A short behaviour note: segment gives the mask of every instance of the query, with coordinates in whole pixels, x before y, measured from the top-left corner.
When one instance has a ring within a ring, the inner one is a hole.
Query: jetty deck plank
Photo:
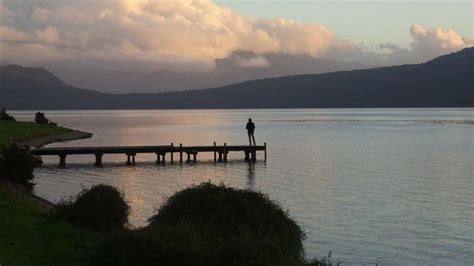
[[[218,161],[216,154],[219,154],[219,161],[227,162],[227,154],[230,152],[236,152],[240,151],[245,153],[245,159],[256,161],[256,151],[264,151],[266,161],[266,143],[263,145],[256,146],[244,145],[228,145],[194,146],[182,146],[182,143],[178,146],[173,145],[143,146],[103,146],[95,147],[91,146],[77,147],[62,147],[40,148],[33,149],[32,152],[34,155],[43,156],[55,155],[60,157],[60,166],[65,166],[65,158],[69,155],[84,155],[88,154],[96,156],[96,165],[98,166],[102,165],[102,156],[106,154],[123,154],[127,155],[127,163],[135,162],[135,155],[142,153],[154,153],[158,155],[157,162],[165,163],[165,154],[170,153],[171,155],[171,163],[173,163],[173,153],[180,153],[180,162],[182,162],[182,154],[187,152],[189,162],[189,154],[193,155],[195,162],[196,160],[196,154],[203,152],[210,152],[214,153],[214,161]]]

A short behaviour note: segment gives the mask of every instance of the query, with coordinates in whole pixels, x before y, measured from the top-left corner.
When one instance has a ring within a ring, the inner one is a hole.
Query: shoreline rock
[[[72,132],[63,133],[65,134],[54,135],[38,138],[17,142],[18,146],[23,147],[27,146],[28,147],[35,147],[35,148],[43,146],[49,144],[58,142],[62,142],[90,138],[94,135],[91,133],[75,130],[70,131]]]

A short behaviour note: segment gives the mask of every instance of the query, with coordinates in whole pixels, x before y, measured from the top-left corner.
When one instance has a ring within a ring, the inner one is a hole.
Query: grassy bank
[[[101,236],[85,230],[81,230],[66,223],[55,223],[48,221],[47,210],[31,201],[20,193],[16,192],[0,181],[0,265],[82,265],[90,257],[91,253],[101,241]],[[67,133],[72,130],[49,125],[42,125],[26,122],[20,122],[0,121],[0,148],[10,145],[14,142],[36,138]]]
[[[65,223],[53,223],[48,220],[47,211],[31,202],[22,196],[13,192],[0,182],[0,265],[80,265],[84,264],[101,241],[101,236],[85,230],[81,230]]]
[[[67,133],[72,131],[72,130],[65,128],[49,125],[42,125],[31,122],[0,121],[0,148],[5,146],[10,145],[14,142],[18,141],[22,141],[30,139],[62,134]]]

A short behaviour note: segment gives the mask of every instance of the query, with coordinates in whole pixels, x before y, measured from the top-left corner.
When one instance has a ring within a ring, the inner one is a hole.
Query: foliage
[[[304,261],[304,254],[302,242],[304,234],[299,227],[280,206],[269,200],[267,196],[261,193],[218,186],[206,182],[201,185],[189,188],[175,194],[167,202],[159,211],[157,215],[151,218],[149,226],[140,230],[121,232],[112,240],[103,246],[96,259],[98,264],[163,265],[301,265]]]
[[[7,113],[5,107],[3,107],[0,111],[0,121],[16,121],[15,118]]]
[[[123,194],[115,188],[111,186],[100,184],[88,189],[84,189],[77,197],[75,201],[71,200],[60,203],[52,214],[52,218],[58,220],[65,220],[72,224],[82,228],[88,228],[100,232],[107,232],[121,230],[127,225],[129,210],[129,205],[125,202]]]
[[[287,212],[283,211],[280,206],[269,199],[267,195],[261,193],[244,190],[240,190],[223,186],[218,186],[208,183],[203,184],[180,191],[171,197],[161,208],[158,214],[150,219],[150,227],[154,227],[162,225],[171,225],[176,224],[182,221],[192,221],[201,229],[219,237],[238,236],[249,234],[263,236],[275,236],[277,241],[282,245],[294,250],[294,256],[299,257],[303,255],[301,242],[304,238],[304,234],[297,224],[293,220],[289,218]]]
[[[35,185],[31,182],[33,178],[33,156],[31,152],[25,149],[20,148],[15,144],[10,147],[2,149],[2,155],[0,159],[0,180],[5,180],[10,182],[19,184],[26,187],[30,189]]]
[[[81,230],[63,222],[55,223],[48,222],[47,211],[24,198],[22,196],[12,192],[0,182],[0,263],[3,265],[86,265],[93,252],[103,243],[103,236],[99,235],[87,230]]]
[[[101,247],[94,261],[96,265],[301,265],[300,261],[290,257],[277,243],[268,238],[259,239],[251,235],[237,237],[221,238],[210,235],[206,236],[205,232],[199,231],[190,221],[173,226],[165,226],[152,229],[148,228],[137,230],[121,232]]]
[[[55,125],[57,124],[52,122],[47,118],[46,118],[45,114],[41,112],[38,111],[35,115],[35,123],[46,125]]]

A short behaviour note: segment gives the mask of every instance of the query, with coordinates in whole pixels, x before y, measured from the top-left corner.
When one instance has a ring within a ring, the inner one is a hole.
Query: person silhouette
[[[252,139],[253,141],[253,145],[256,145],[254,134],[255,126],[254,122],[253,124],[251,117],[250,119],[249,117],[248,122],[246,125],[246,127],[249,139],[250,145],[252,145]]]

